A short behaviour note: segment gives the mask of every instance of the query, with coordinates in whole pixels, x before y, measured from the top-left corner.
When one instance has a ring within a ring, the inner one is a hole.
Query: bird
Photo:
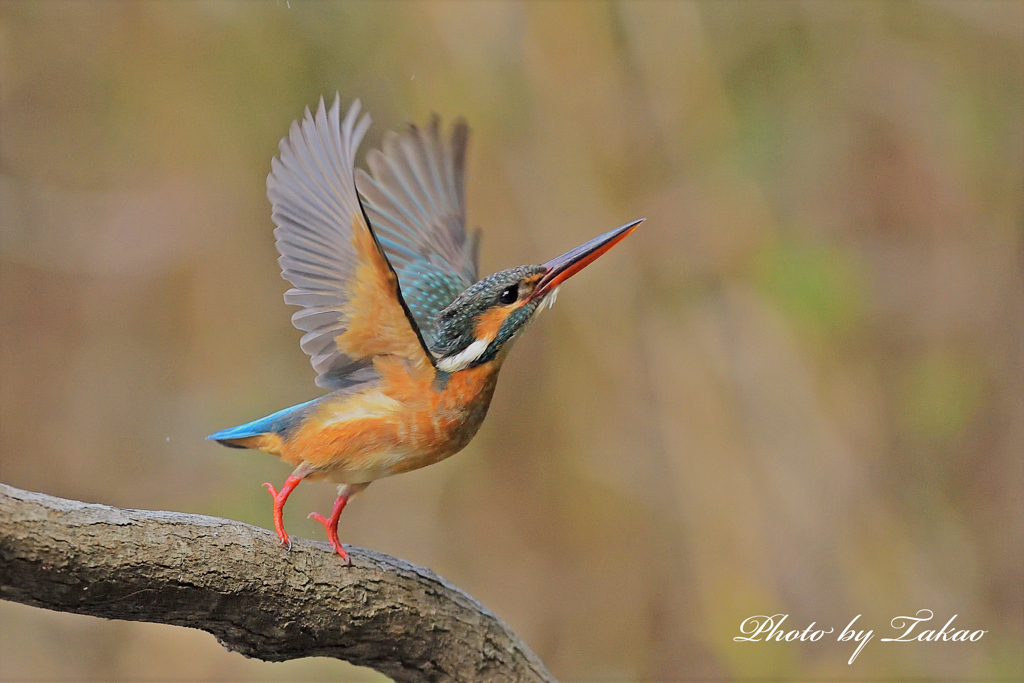
[[[367,171],[354,165],[357,150],[371,122],[357,98],[342,119],[340,94],[328,110],[322,97],[314,115],[307,106],[302,120],[293,122],[271,165],[267,186],[282,277],[293,285],[283,296],[286,303],[300,307],[291,323],[303,333],[299,344],[317,373],[316,384],[330,393],[206,437],[228,447],[257,449],[275,455],[294,468],[280,488],[264,483],[273,498],[274,528],[282,546],[291,549],[291,540],[283,525],[283,508],[291,492],[303,480],[328,480],[338,486],[331,514],[309,513],[325,527],[329,544],[346,565],[352,562],[338,538],[338,521],[350,498],[375,480],[434,464],[462,450],[477,433],[490,405],[500,368],[514,342],[540,310],[554,303],[560,284],[627,237],[644,219],[633,220],[542,264],[516,266],[478,279],[479,230],[466,230],[464,188],[469,125],[460,117],[445,138],[436,114],[421,128],[412,123],[404,134],[386,133],[380,147],[366,154]]]

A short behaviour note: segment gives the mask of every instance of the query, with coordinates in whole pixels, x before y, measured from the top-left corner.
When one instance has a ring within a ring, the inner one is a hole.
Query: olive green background
[[[564,681],[1022,679],[1024,672],[1024,9],[1016,2],[632,2],[279,2],[3,2],[0,20],[0,481],[23,488],[118,506],[199,512],[270,526],[271,500],[260,484],[282,481],[290,469],[263,453],[227,450],[203,440],[207,434],[319,395],[283,299],[264,181],[281,136],[321,95],[360,98],[375,120],[363,151],[408,121],[464,115],[472,125],[468,174],[469,223],[483,227],[482,271],[542,261],[635,217],[649,218],[635,234],[564,287],[557,305],[522,336],[505,367],[487,423],[466,451],[437,466],[376,483],[354,500],[341,521],[341,539],[427,565],[495,610]],[[230,654],[201,632],[56,614],[0,602],[0,679],[12,681],[380,680],[374,673],[325,659],[266,665]],[[976,643],[883,643],[893,618],[924,610],[986,635]],[[736,643],[742,620],[787,613],[786,628],[834,628],[817,643]],[[323,540],[323,530],[305,514],[330,509],[332,487],[307,483],[294,494],[284,516],[292,534]],[[856,616],[876,634],[854,663],[836,635]]]

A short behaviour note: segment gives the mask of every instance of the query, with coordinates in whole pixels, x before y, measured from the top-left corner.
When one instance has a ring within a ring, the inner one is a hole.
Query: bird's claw
[[[286,552],[292,550],[292,542],[290,537],[287,532],[283,532],[278,533],[279,541],[279,547],[285,548]]]
[[[283,507],[283,503],[279,506],[277,506],[279,494],[278,490],[269,482],[265,482],[263,485],[270,493],[274,499],[275,503],[275,529],[279,538],[279,542],[280,547],[284,547],[286,551],[290,551],[292,547],[292,543],[290,538],[283,526],[283,522],[280,518],[279,507]]]
[[[319,513],[314,511],[309,514],[307,518],[314,519],[322,524],[327,528],[328,521],[323,515]]]
[[[343,548],[337,537],[337,519],[328,519],[318,512],[311,512],[308,516],[308,518],[314,519],[322,524],[326,529],[329,542],[332,548],[342,559],[346,566],[351,566],[351,560],[348,554]]]

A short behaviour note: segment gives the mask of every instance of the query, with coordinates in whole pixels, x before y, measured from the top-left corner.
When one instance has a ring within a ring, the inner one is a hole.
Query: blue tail
[[[216,432],[207,437],[208,440],[214,440],[226,446],[240,448],[247,447],[233,442],[238,440],[270,433],[275,433],[283,435],[302,421],[308,407],[321,399],[317,398],[276,412],[270,415],[248,423]]]

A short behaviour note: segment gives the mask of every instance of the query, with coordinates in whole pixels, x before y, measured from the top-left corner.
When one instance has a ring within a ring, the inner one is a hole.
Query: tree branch
[[[239,522],[199,515],[123,509],[62,499],[0,485],[0,598],[33,606],[107,618],[164,623],[200,629],[211,633],[228,649],[269,662],[312,656],[328,656],[375,669],[400,682],[497,680],[554,681],[542,663],[506,625],[474,599],[430,571],[389,556],[357,548],[349,548],[353,564],[346,568],[326,544],[296,538],[290,552],[280,548],[273,532]]]

